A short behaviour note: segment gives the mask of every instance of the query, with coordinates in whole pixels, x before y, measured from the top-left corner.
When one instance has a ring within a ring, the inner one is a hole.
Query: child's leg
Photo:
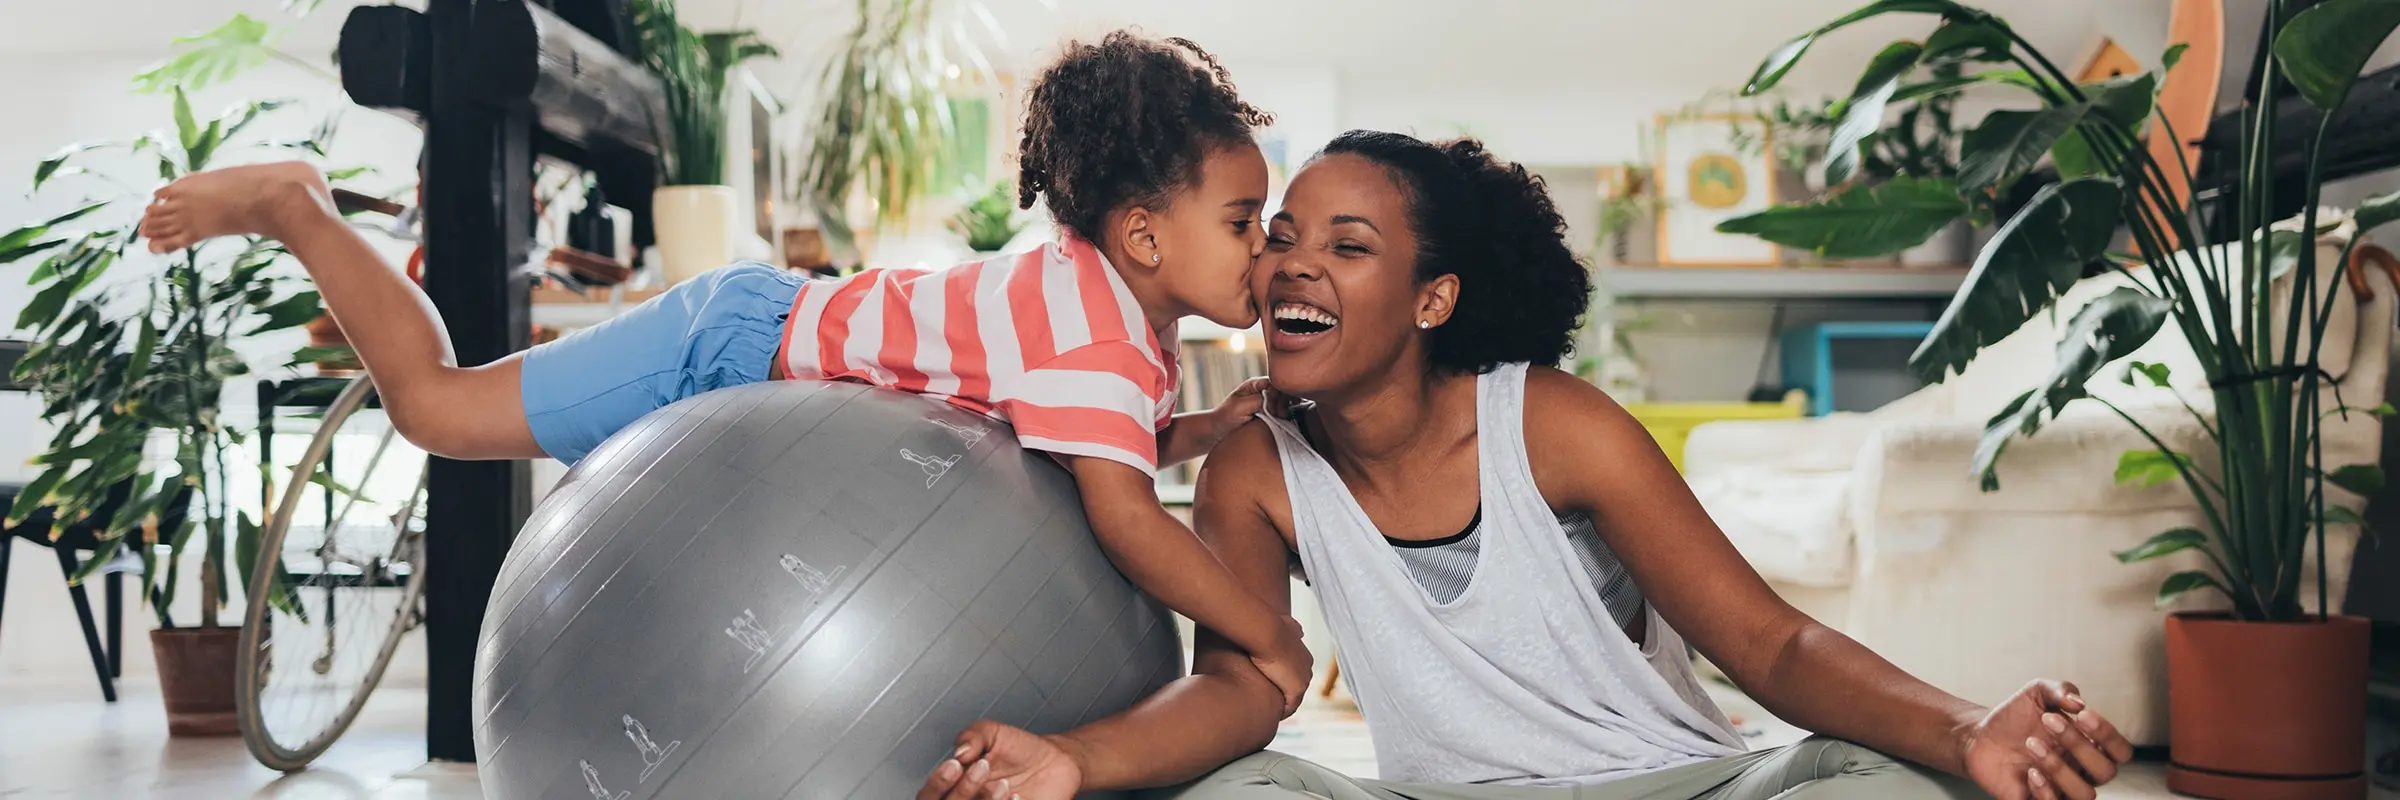
[[[387,266],[334,211],[318,173],[302,164],[236,168],[190,175],[163,190],[143,224],[156,252],[187,246],[213,236],[250,232],[281,239],[316,280],[326,302],[376,382],[395,425],[412,443],[452,458],[555,458],[572,463],[612,434],[650,411],[702,390],[766,380],[782,336],[782,323],[803,278],[759,264],[720,269],[681,285],[615,319],[483,367],[458,368],[440,319],[418,287]]]
[[[459,459],[528,459],[543,455],[527,425],[519,392],[519,358],[513,357],[473,369],[458,367],[445,328],[427,296],[401,273],[391,268],[336,212],[321,174],[306,164],[291,162],[215,170],[189,175],[159,190],[141,225],[153,253],[193,246],[217,236],[252,234],[278,239],[303,264],[372,378],[397,429],[414,444],[436,454]]]

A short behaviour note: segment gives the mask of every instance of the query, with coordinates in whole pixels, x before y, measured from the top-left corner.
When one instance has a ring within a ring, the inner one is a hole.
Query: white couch
[[[2138,744],[2161,744],[2167,738],[2162,616],[2152,600],[2164,575],[2205,565],[2196,552],[2127,567],[2109,555],[2173,527],[2206,527],[2200,509],[2180,481],[2139,489],[2112,480],[2120,453],[2152,447],[2103,405],[2083,400],[2034,436],[2013,442],[1999,462],[2000,490],[1983,493],[1971,473],[1971,457],[1987,417],[2049,373],[2058,333],[2077,307],[2125,283],[2119,275],[2083,280],[2062,300],[2059,310],[1985,350],[1964,373],[1873,412],[1811,419],[1713,422],[1694,431],[1685,453],[1687,478],[1712,516],[1763,575],[1795,606],[1856,639],[1920,678],[1976,702],[1995,703],[2037,676],[2072,680]],[[2090,385],[2181,451],[2211,455],[2204,432],[2176,400],[2178,393],[2206,412],[2212,401],[2188,344],[2171,324],[2132,358],[2172,365],[2176,390],[2128,387],[2113,366]],[[2347,288],[2327,332],[2323,360],[2352,406],[2371,407],[2383,398],[2396,292],[2383,274],[2372,275],[2374,300],[2361,304]],[[2335,466],[2378,461],[2380,420],[2354,413],[2325,425],[2325,464]],[[2357,532],[2352,528],[2328,536],[2330,599],[2340,603]],[[2340,239],[2319,240],[2323,264],[2338,256]],[[2215,604],[2194,592],[2184,608]],[[2360,498],[2337,493],[2335,498],[2356,508]],[[2306,605],[2315,608],[2314,569]]]

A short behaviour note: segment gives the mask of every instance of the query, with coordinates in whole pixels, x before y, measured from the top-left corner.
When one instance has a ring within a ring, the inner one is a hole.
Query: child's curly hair
[[[1106,35],[1100,43],[1070,42],[1058,59],[1030,85],[1020,155],[1019,206],[1027,209],[1041,195],[1057,223],[1096,242],[1109,211],[1132,206],[1162,209],[1174,189],[1197,182],[1202,161],[1213,148],[1249,141],[1253,130],[1272,124],[1272,116],[1240,100],[1227,73],[1214,56],[1185,38],[1153,40],[1120,29]]]

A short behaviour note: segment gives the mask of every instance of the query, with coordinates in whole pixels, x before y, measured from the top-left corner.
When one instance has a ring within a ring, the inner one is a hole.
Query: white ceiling
[[[1757,57],[1794,33],[1859,6],[1864,0],[1279,0],[981,0],[1008,33],[1007,43],[988,43],[995,59],[1037,60],[1059,40],[1135,23],[1151,34],[1190,37],[1220,54],[1234,70],[1307,68],[1388,82],[1416,77],[1588,85],[1596,81],[1632,81],[1683,86],[1729,86],[1742,80]],[[238,10],[265,19],[285,19],[280,0],[0,0],[0,55],[152,52],[175,36],[206,29]],[[682,0],[685,17],[697,27],[754,26],[784,47],[788,57],[765,70],[777,89],[797,88],[814,72],[817,57],[850,25],[854,0]],[[2163,37],[2165,0],[1988,0],[1987,5],[2062,62],[2077,59],[2108,28],[2155,27],[2130,38]],[[330,50],[350,0],[326,0],[314,15],[297,23],[285,47],[302,55]],[[1924,16],[1885,19],[1839,35],[1827,47],[1865,52],[1892,38],[1926,29]],[[1805,61],[1792,78],[1802,86],[1836,88],[1856,74],[1858,58],[1836,56]]]

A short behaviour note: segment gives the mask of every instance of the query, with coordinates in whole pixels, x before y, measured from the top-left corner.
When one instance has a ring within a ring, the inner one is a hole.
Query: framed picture
[[[1772,140],[1757,121],[1731,115],[1678,117],[1661,114],[1658,119],[1658,160],[1655,176],[1664,206],[1658,213],[1658,263],[1667,266],[1765,266],[1779,263],[1779,246],[1756,237],[1718,233],[1715,228],[1721,221],[1767,209],[1773,205],[1775,177]],[[1736,145],[1736,125],[1747,125],[1757,132],[1755,145],[1745,147]]]

